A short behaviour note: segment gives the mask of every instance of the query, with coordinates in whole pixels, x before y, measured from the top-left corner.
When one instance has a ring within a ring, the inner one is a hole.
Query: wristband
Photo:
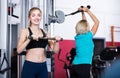
[[[29,41],[30,40],[33,40],[33,37],[32,36],[28,36]]]

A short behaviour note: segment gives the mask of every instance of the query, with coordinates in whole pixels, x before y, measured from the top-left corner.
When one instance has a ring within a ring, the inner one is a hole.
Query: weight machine
[[[120,44],[116,44],[115,41],[115,32],[120,32],[119,28],[120,30],[120,27],[116,26],[111,26],[110,30],[111,28],[110,33],[111,31],[111,46],[104,47],[106,48],[102,50],[99,55],[98,55],[94,57],[93,66],[93,74],[94,78],[100,78],[101,76],[101,72],[105,69],[112,65],[113,62],[120,57]]]
[[[69,71],[70,67],[64,60],[60,59],[61,49],[60,50],[58,54],[58,60],[64,63],[64,70],[65,68],[67,78],[70,78],[70,69]]]
[[[7,71],[11,69],[10,65],[9,64],[8,60],[6,56],[6,53],[3,54],[4,55],[0,64],[0,74],[3,74]],[[6,61],[6,67],[3,66],[3,65]],[[1,53],[0,51],[0,55],[2,55]],[[3,69],[3,67],[4,67],[4,68]]]

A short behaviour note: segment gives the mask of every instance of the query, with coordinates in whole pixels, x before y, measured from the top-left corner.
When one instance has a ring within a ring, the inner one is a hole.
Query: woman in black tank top
[[[25,60],[22,71],[21,76],[21,78],[48,78],[48,75],[46,63],[45,48],[48,44],[50,46],[54,53],[55,51],[55,53],[59,52],[59,42],[61,39],[61,37],[57,36],[56,35],[55,40],[39,39],[41,37],[50,37],[50,35],[49,34],[44,32],[40,27],[39,29],[39,24],[41,20],[42,14],[41,10],[39,8],[35,7],[31,8],[29,12],[28,17],[30,21],[30,23],[29,27],[22,30],[20,35],[17,47],[17,51],[19,54],[22,53],[25,48],[26,48],[26,53]]]

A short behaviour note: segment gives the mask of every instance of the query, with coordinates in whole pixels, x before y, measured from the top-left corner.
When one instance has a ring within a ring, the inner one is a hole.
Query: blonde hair
[[[79,20],[81,21],[77,21],[79,22],[77,23],[75,28],[77,36],[79,34],[83,34],[87,32],[87,28],[88,24],[87,25],[87,20]]]
[[[41,9],[40,9],[37,7],[33,7],[29,10],[28,17],[29,19],[31,14],[34,10],[39,10],[40,12],[41,13],[42,13]],[[31,20],[29,23],[29,26],[31,26]]]

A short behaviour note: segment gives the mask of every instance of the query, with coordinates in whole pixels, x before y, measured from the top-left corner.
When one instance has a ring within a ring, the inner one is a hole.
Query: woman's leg
[[[77,65],[73,65],[71,71],[71,78],[90,78],[90,69],[91,65],[89,64],[81,64]]]
[[[35,78],[35,72],[36,72],[34,68],[34,64],[32,62],[26,61],[25,60],[23,67],[21,75],[21,78]]]
[[[38,73],[37,72],[38,76],[37,78],[48,78],[48,72],[46,62],[44,62],[40,64],[38,68],[39,68],[39,72]]]

